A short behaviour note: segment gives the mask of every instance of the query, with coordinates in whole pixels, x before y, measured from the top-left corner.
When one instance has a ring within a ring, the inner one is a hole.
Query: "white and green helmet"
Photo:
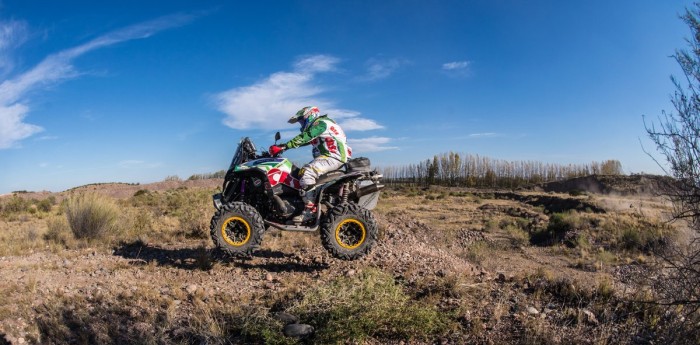
[[[288,122],[293,124],[299,122],[301,126],[301,131],[303,131],[312,123],[319,117],[320,111],[318,107],[314,106],[306,106],[300,110],[294,115],[290,118]]]

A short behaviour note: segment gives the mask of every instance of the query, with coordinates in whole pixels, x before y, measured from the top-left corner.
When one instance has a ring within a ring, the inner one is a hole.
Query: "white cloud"
[[[21,45],[27,39],[27,24],[23,21],[12,20],[8,21],[0,21],[0,76],[10,72],[14,67],[14,62],[12,54],[15,48]]]
[[[331,56],[325,55],[317,55],[313,56],[308,56],[300,59],[295,65],[296,70],[305,73],[328,72],[336,70],[336,66],[339,62],[339,59]]]
[[[22,122],[28,111],[28,109],[25,105],[19,104],[13,104],[11,105],[0,105],[0,149],[8,148],[12,146],[17,142],[39,132],[43,131],[43,128],[38,126]]]
[[[170,28],[183,25],[193,19],[194,15],[174,14],[134,25],[102,35],[84,44],[55,53],[48,56],[33,68],[11,79],[7,79],[0,83],[0,149],[11,147],[21,140],[26,138],[43,130],[41,127],[23,122],[29,110],[25,97],[27,93],[41,86],[76,77],[78,73],[72,64],[72,60],[90,51],[130,40],[146,38],[160,31]],[[17,36],[22,34],[22,25],[15,24],[15,29],[5,29],[0,23],[0,50],[7,46],[11,47],[10,43],[18,40]],[[0,70],[2,67],[2,58],[0,54]]]
[[[373,120],[362,118],[352,117],[345,120],[339,120],[339,123],[345,131],[362,131],[380,129],[385,128]]]
[[[471,61],[455,61],[451,62],[443,63],[442,68],[443,72],[444,72],[450,76],[461,77],[468,76],[471,72],[470,68],[471,64]]]
[[[484,133],[474,133],[467,135],[471,138],[479,138],[490,137],[494,137],[499,136],[499,134],[491,132],[488,132]]]
[[[348,143],[352,150],[354,156],[358,153],[369,152],[374,152],[394,149],[398,149],[398,147],[392,146],[386,146],[391,140],[391,138],[383,137],[370,137],[366,138],[354,139],[352,138],[348,139]]]
[[[401,59],[384,59],[372,58],[367,61],[367,74],[359,79],[367,81],[373,81],[383,79],[388,77],[395,72],[401,67],[409,63],[408,61]]]
[[[383,128],[374,121],[358,117],[360,113],[356,111],[338,108],[333,101],[321,98],[322,94],[327,90],[315,80],[319,73],[331,72],[336,70],[340,59],[325,55],[306,56],[296,62],[293,71],[289,72],[282,71],[271,74],[270,76],[251,85],[239,87],[218,93],[213,98],[216,108],[227,115],[223,122],[226,126],[236,129],[259,129],[272,130],[290,128],[286,121],[300,109],[305,106],[313,105],[318,106],[323,114],[327,113],[333,118],[341,122],[341,127],[345,123],[349,124],[350,128],[342,127],[346,130],[365,130]]]
[[[452,62],[444,63],[442,67],[445,70],[458,70],[465,69],[470,66],[470,62],[468,61],[454,61],[456,62]]]

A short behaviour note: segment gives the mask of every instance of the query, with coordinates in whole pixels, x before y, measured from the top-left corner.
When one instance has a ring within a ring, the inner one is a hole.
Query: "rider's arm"
[[[318,121],[318,122],[305,131],[288,141],[285,145],[288,148],[294,148],[306,145],[310,143],[314,139],[321,135],[326,129],[326,125],[325,121]]]

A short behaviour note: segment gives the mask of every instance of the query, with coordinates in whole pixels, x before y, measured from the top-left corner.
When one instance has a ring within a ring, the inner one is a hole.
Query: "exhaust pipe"
[[[355,194],[358,199],[362,197],[363,196],[377,192],[384,188],[386,186],[379,184],[375,183],[370,185],[359,188],[355,193]]]

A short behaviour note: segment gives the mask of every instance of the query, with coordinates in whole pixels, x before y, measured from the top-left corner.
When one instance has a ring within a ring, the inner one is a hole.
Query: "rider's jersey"
[[[351,157],[351,149],[347,144],[347,140],[343,130],[336,122],[324,115],[317,119],[304,131],[286,143],[286,148],[295,148],[309,144],[313,144],[313,157],[316,158],[320,156],[331,157],[336,159],[344,163]]]

